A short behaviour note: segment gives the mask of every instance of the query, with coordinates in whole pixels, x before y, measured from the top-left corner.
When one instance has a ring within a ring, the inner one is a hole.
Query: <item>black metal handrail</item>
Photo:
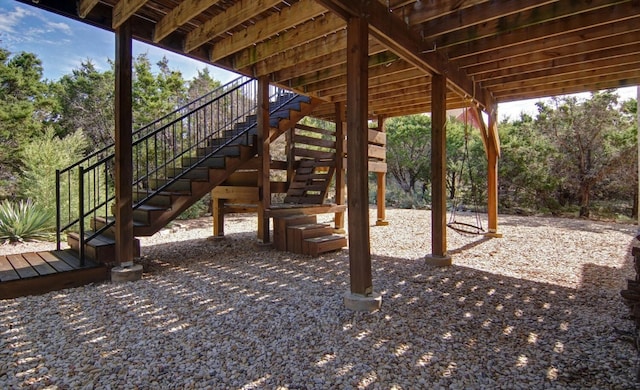
[[[224,147],[232,144],[244,136],[248,145],[250,132],[258,126],[254,116],[257,112],[257,80],[241,77],[189,103],[134,132],[133,139],[133,187],[145,195],[135,200],[134,209],[138,208],[153,196],[162,191],[194,169],[201,162],[220,152]],[[56,227],[57,249],[61,247],[62,232],[70,230],[78,231],[80,238],[80,259],[84,263],[84,244],[114,225],[114,220],[109,221],[110,205],[115,199],[114,171],[115,165],[115,145],[112,144],[97,151],[64,169],[56,171]],[[269,111],[275,112],[291,102],[297,95],[273,87],[269,101],[275,106]],[[92,234],[85,234],[91,218],[102,217],[105,222],[101,228],[96,228]],[[183,158],[196,157],[196,161],[184,167]],[[250,122],[240,126],[246,118],[254,118]],[[216,140],[217,147],[210,147],[211,140]],[[198,153],[199,148],[205,148],[203,153]]]
[[[224,148],[232,144],[241,137],[246,136],[253,130],[257,128],[257,121],[254,121],[253,123],[246,127],[243,131],[231,136],[230,138],[226,138],[223,143],[209,152],[202,156],[194,163],[184,169],[163,185],[159,187],[150,195],[136,204],[134,204],[134,209],[138,208],[154,195],[163,191],[171,185],[185,176],[191,171],[207,159],[216,155]],[[284,107],[296,99],[299,95],[293,94],[284,95],[288,97],[280,102],[277,101],[283,94],[283,90],[273,87],[277,91],[271,95],[270,94],[269,100],[278,102],[275,106],[270,109],[270,114],[276,113]]]
[[[86,224],[85,220],[88,214],[93,214],[103,206],[105,210],[105,216],[109,215],[108,211],[109,205],[114,199],[113,171],[115,154],[115,144],[113,143],[94,152],[65,168],[56,171],[56,238],[58,251],[60,249],[63,232],[69,230],[81,231],[79,226],[82,218],[83,230]],[[240,89],[248,83],[254,83],[254,79],[242,76],[182,106],[161,118],[146,125],[135,131],[132,136],[135,143],[139,144],[139,140],[161,131],[170,123],[174,123],[176,118],[181,118],[196,110],[215,103],[232,91]],[[85,179],[82,188],[73,184],[81,181],[81,177]],[[92,207],[86,210],[87,200]],[[99,189],[100,193],[96,195]]]

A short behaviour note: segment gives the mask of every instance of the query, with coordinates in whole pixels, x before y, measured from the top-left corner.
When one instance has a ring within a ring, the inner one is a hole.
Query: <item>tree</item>
[[[449,199],[459,202],[469,202],[477,206],[481,203],[486,185],[486,156],[478,130],[465,120],[464,122],[454,117],[450,117],[446,125],[447,132],[446,147],[447,160],[446,183]]]
[[[221,86],[221,83],[218,81],[213,79],[210,74],[208,68],[204,68],[202,71],[198,69],[197,74],[193,79],[189,81],[188,86],[187,92],[188,100],[191,101],[196,99],[208,93]]]
[[[557,210],[560,206],[555,197],[557,189],[561,180],[553,174],[552,169],[548,162],[554,159],[556,152],[549,138],[543,135],[535,125],[532,117],[522,113],[520,119],[513,121],[504,121],[499,124],[499,134],[501,145],[501,157],[499,167],[499,199],[501,207],[509,209],[515,207],[529,209],[536,209],[544,208],[552,211]]]
[[[69,74],[63,76],[54,87],[58,103],[58,114],[56,122],[58,135],[63,136],[82,130],[91,143],[98,149],[114,142],[114,74],[112,69],[104,72],[99,72],[91,61],[87,60]]]
[[[43,70],[41,61],[35,54],[22,52],[12,56],[8,50],[0,48],[0,182],[7,193],[14,192],[12,184],[17,173],[20,169],[19,151],[23,144],[42,134],[42,122],[50,116],[51,102],[46,95],[46,84],[42,79]],[[0,196],[6,196],[9,194],[5,193]]]
[[[153,74],[150,62],[146,54],[141,54],[134,61],[133,99],[132,103],[134,128],[139,128],[150,123],[175,110],[185,103],[186,97],[186,92],[185,83],[180,72],[169,70],[168,61],[165,56],[157,65],[160,71],[157,76]]]
[[[591,200],[596,187],[602,183],[608,175],[625,173],[618,171],[625,160],[634,158],[636,149],[635,126],[619,111],[618,96],[612,91],[593,93],[590,99],[581,101],[574,97],[553,98],[550,104],[538,103],[539,113],[535,124],[554,144],[558,152],[553,163],[554,171],[563,178],[562,189],[576,193],[580,202],[580,217],[589,217]]]
[[[412,115],[401,117],[392,118],[386,121],[387,139],[387,166],[389,171],[405,193],[414,197],[416,184],[420,181],[430,183],[431,161],[431,141],[430,137],[431,129],[431,118],[426,115]]]

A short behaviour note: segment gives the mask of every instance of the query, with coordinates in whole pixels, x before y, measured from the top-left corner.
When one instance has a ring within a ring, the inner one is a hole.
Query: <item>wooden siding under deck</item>
[[[83,268],[80,264],[80,260],[68,251],[44,251],[42,252],[33,252],[0,256],[0,299],[14,298],[29,295],[42,294],[47,292],[85,285],[94,282],[108,280],[108,268],[88,260]]]

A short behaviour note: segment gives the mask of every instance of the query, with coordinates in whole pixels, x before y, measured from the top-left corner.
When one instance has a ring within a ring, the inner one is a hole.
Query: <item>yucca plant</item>
[[[42,239],[50,239],[52,235],[54,217],[52,213],[36,205],[30,200],[15,202],[4,200],[0,205],[0,242],[20,242],[37,240]]]

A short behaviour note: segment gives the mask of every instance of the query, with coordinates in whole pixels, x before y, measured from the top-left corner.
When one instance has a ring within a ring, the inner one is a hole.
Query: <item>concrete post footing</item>
[[[111,281],[115,283],[132,281],[136,281],[142,278],[143,269],[142,265],[138,264],[134,264],[132,265],[118,266],[111,269]]]
[[[451,266],[452,264],[452,257],[448,255],[442,256],[440,256],[431,254],[426,256],[425,255],[425,260],[426,264],[436,266]]]
[[[378,293],[373,293],[367,296],[359,294],[352,293],[351,291],[347,291],[343,297],[343,301],[346,308],[356,311],[367,312],[372,312],[380,309],[382,301],[382,296]]]
[[[484,236],[490,238],[501,238],[504,236],[500,233],[499,233],[496,231],[489,230],[489,232],[485,233]]]

